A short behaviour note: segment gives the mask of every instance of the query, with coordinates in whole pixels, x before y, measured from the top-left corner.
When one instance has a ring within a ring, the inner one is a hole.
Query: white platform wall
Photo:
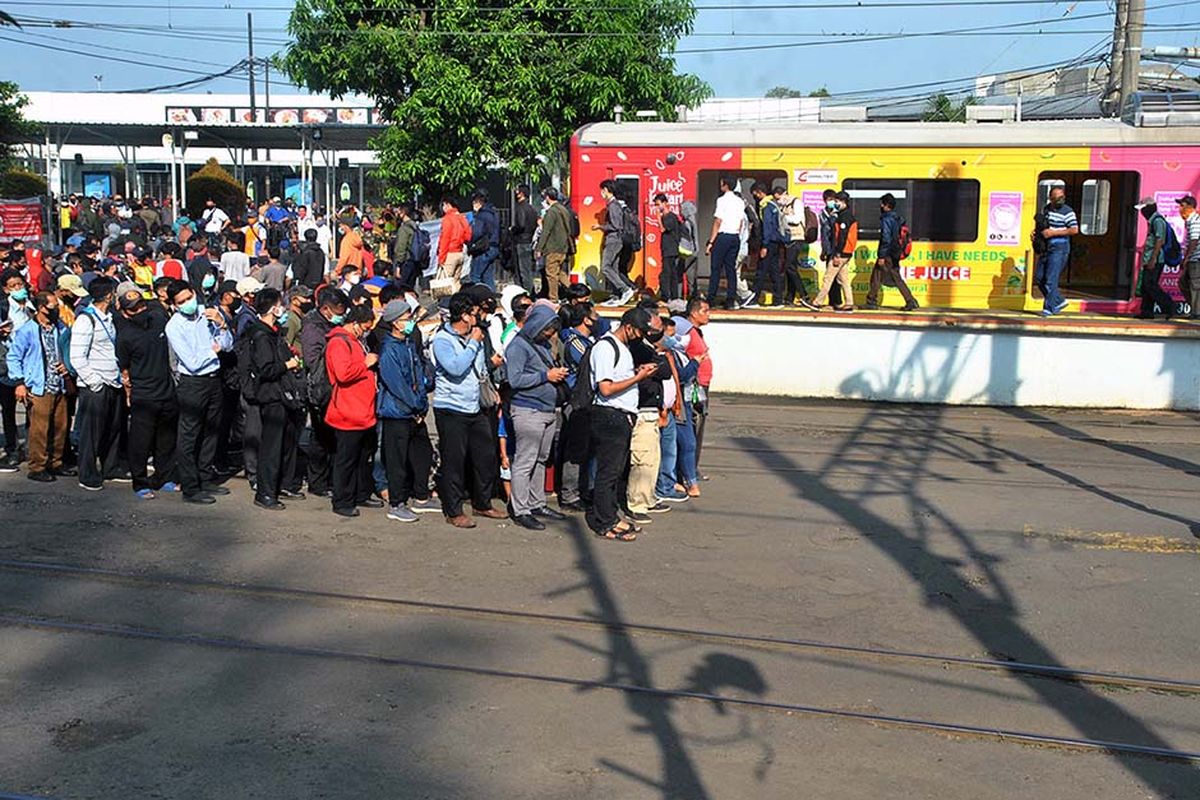
[[[705,330],[714,360],[713,391],[801,397],[821,397],[909,402],[1011,406],[1096,407],[1192,410],[1200,409],[1200,339],[1188,337],[1115,337],[999,331],[962,331],[944,328],[827,326],[737,322],[715,319]]]

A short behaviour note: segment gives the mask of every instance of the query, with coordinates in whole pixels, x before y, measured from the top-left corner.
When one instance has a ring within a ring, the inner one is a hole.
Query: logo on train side
[[[838,183],[838,170],[834,169],[813,169],[795,168],[793,176],[793,182],[797,184],[824,185],[834,185]]]

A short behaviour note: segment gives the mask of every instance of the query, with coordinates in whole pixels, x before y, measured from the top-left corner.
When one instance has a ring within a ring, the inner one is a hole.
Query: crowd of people
[[[600,537],[630,542],[653,517],[700,496],[699,461],[712,365],[703,336],[710,304],[700,295],[689,300],[643,297],[616,321],[599,316],[589,286],[567,282],[564,267],[573,244],[573,218],[548,189],[545,209],[524,221],[541,230],[519,256],[513,282],[495,292],[487,259],[462,248],[469,272],[451,294],[437,298],[401,260],[339,263],[316,242],[283,263],[278,242],[268,233],[252,256],[245,227],[201,215],[196,232],[182,237],[162,221],[118,231],[72,233],[62,251],[49,257],[14,242],[0,249],[5,268],[0,277],[0,399],[5,447],[0,470],[45,483],[70,476],[87,492],[127,482],[139,502],[177,494],[186,503],[210,505],[229,494],[229,480],[245,477],[263,511],[314,497],[326,498],[333,513],[350,518],[377,507],[391,520],[411,522],[432,511],[457,528],[475,527],[475,518],[505,518],[534,531],[578,513]],[[522,284],[554,250],[559,270],[538,296]],[[338,217],[344,244],[363,223],[347,214]],[[399,206],[391,256],[412,208]],[[475,222],[487,198],[476,193]]]

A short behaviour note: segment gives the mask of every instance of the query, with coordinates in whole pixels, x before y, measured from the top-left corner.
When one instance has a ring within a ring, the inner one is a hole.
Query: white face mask
[[[347,282],[352,285],[356,285],[360,283],[361,279],[361,275],[357,273],[347,276]]]

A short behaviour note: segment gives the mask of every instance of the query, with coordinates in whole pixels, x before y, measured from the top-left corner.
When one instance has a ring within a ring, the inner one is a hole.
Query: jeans
[[[488,285],[489,289],[495,290],[495,263],[499,255],[499,248],[493,244],[485,253],[473,256],[471,262],[471,279],[473,283]]]
[[[1044,310],[1053,310],[1059,307],[1064,299],[1058,289],[1060,277],[1067,264],[1070,252],[1069,242],[1064,236],[1048,241],[1048,249],[1038,261],[1035,276],[1035,280],[1044,297]]]
[[[423,420],[419,422],[413,419],[383,419],[382,454],[387,480],[389,502],[393,505],[404,505],[412,496],[418,500],[427,500],[429,496],[429,479],[433,458],[433,450],[427,426]]]
[[[722,275],[726,282],[726,302],[731,305],[736,302],[737,280],[737,257],[740,246],[739,235],[730,233],[719,233],[712,247],[710,274],[707,300],[710,305],[715,305]]]
[[[677,441],[678,424],[673,412],[667,411],[667,424],[660,429],[660,466],[655,490],[657,495],[661,497],[673,494],[675,490],[678,446]]]
[[[221,407],[221,385],[216,373],[199,377],[180,375],[177,390],[180,411],[177,441],[177,469],[183,494],[190,497],[200,493],[203,482],[213,478]]]
[[[619,523],[620,481],[629,463],[630,447],[634,416],[610,407],[593,405],[590,409],[591,435],[597,466],[594,485],[593,504],[586,514],[587,525],[597,534],[604,534]]]
[[[511,504],[515,516],[529,515],[533,510],[546,507],[545,479],[546,467],[551,455],[557,420],[555,412],[538,410],[513,405],[511,417],[518,445],[511,462],[512,484]]]
[[[535,294],[535,267],[532,243],[517,243],[515,247],[517,274],[517,281],[528,293],[532,298]]]
[[[135,399],[130,408],[130,425],[128,448],[131,474],[134,492],[145,489],[160,490],[165,482],[177,482],[176,447],[179,414],[178,405],[174,399],[166,401],[144,401]],[[152,455],[154,460],[154,477],[148,477],[147,463]]]
[[[781,304],[784,291],[784,277],[782,263],[784,252],[784,244],[779,242],[766,245],[767,254],[764,258],[760,259],[757,266],[754,291],[756,299],[760,299],[768,281],[772,292],[772,304],[777,305]]]
[[[601,275],[613,290],[614,294],[621,294],[634,289],[633,285],[626,277],[622,271],[622,264],[623,246],[619,234],[605,234],[601,255]]]
[[[686,487],[698,484],[697,459],[697,442],[694,425],[694,415],[692,404],[685,402],[683,420],[678,423],[676,429],[677,446],[676,467],[674,477],[678,477],[680,483]]]
[[[79,482],[97,487],[106,479],[117,477],[121,472],[122,445],[127,441],[124,428],[126,418],[124,390],[106,384],[98,391],[83,387],[79,389],[80,405],[79,409],[80,433],[79,460]]]
[[[496,443],[488,414],[481,411],[473,414],[467,414],[443,408],[435,408],[435,418],[439,436],[440,470],[438,489],[444,514],[449,518],[463,515],[463,504],[469,494],[475,508],[481,510],[490,509],[498,475]],[[467,486],[467,469],[469,464],[473,474],[473,480],[469,493]]]

